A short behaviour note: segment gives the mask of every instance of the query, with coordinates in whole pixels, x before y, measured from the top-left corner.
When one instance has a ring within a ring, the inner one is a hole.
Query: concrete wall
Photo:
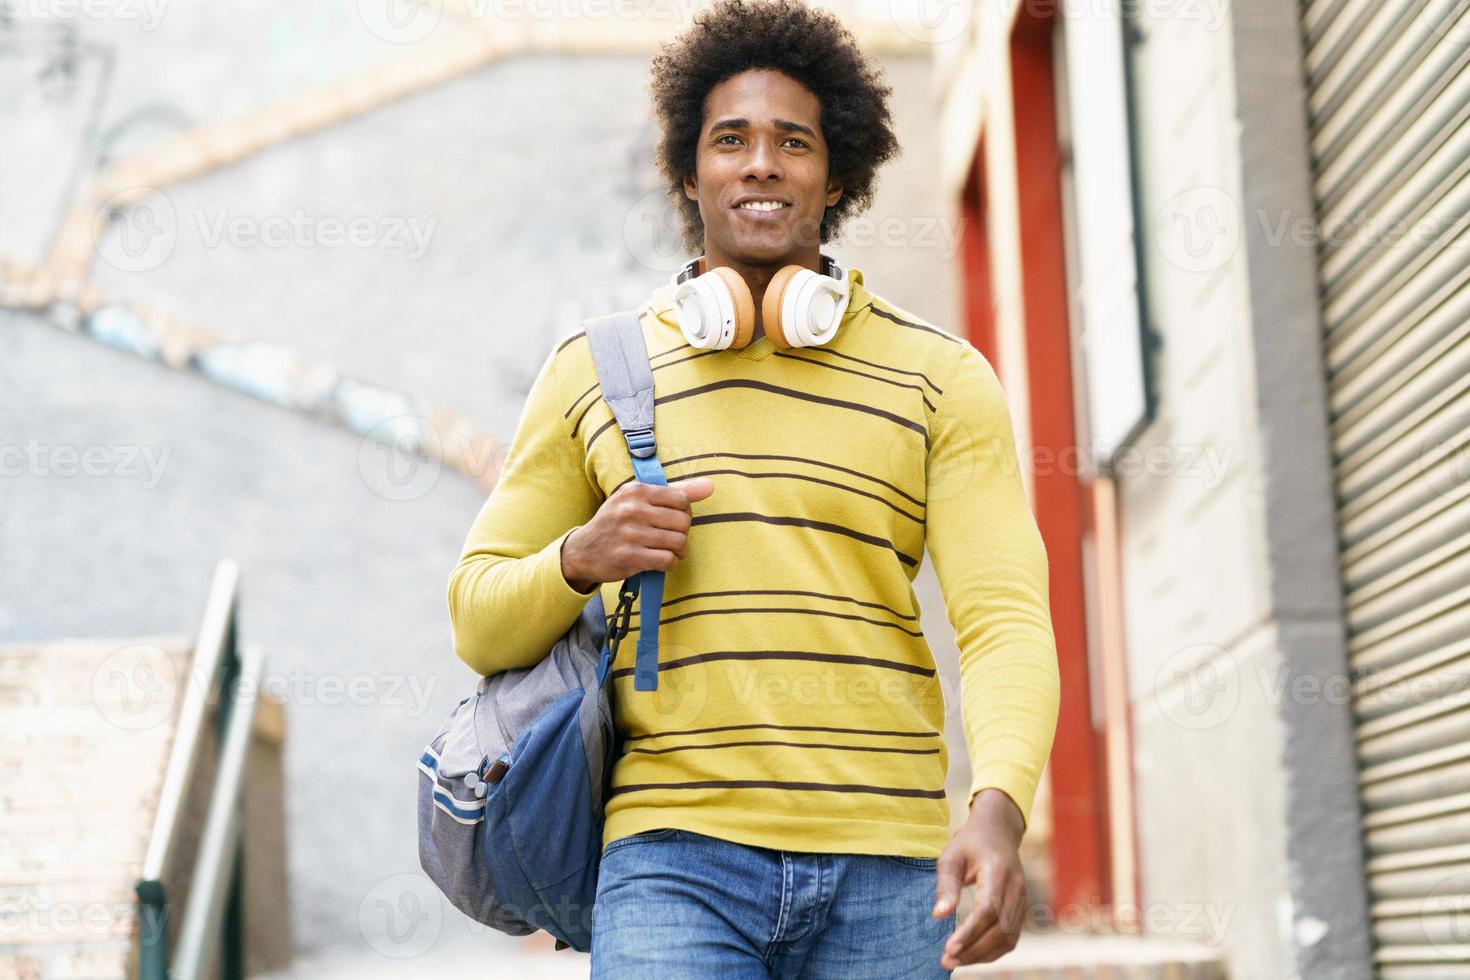
[[[231,556],[242,564],[242,639],[262,644],[286,697],[285,818],[296,953],[352,946],[375,958],[420,957],[457,937],[487,950],[506,950],[439,902],[419,873],[413,824],[414,761],[441,718],[474,684],[450,647],[444,584],[484,493],[458,474],[424,463],[409,495],[386,476],[381,449],[349,433],[53,329],[40,314],[2,314],[0,341],[0,444],[104,449],[120,465],[99,476],[64,476],[44,462],[6,481],[0,528],[9,561],[0,564],[0,637],[14,641],[186,631],[195,625],[215,560]],[[322,133],[308,136],[166,190],[177,238],[161,263],[94,262],[93,275],[121,299],[150,303],[215,329],[225,338],[283,343],[364,378],[453,406],[508,439],[531,378],[552,344],[588,315],[637,302],[666,277],[673,254],[626,231],[661,194],[651,167],[654,132],[644,86],[646,56],[536,56],[500,63]],[[248,13],[210,4],[168,9],[155,29],[79,18],[79,37],[108,52],[116,67],[95,128],[77,111],[56,122],[41,99],[6,106],[36,121],[56,159],[82,160],[82,181],[96,173],[94,135],[132,117],[155,122],[124,127],[130,153],[175,128],[236,114],[396,51],[350,22],[296,10]],[[945,204],[931,175],[938,141],[927,59],[897,56],[888,63],[903,157],[884,171],[877,206],[835,254],[864,270],[870,288],[931,321],[955,328],[952,258],[935,244]],[[418,218],[437,223],[427,250],[412,260],[400,249],[211,243],[204,233],[220,218],[290,218],[298,209],[310,217]],[[1,249],[35,262],[45,254],[66,185],[27,197],[0,178]],[[926,564],[918,588],[926,631],[954,692],[955,648],[932,571]],[[404,941],[380,915],[411,905],[433,915]],[[962,795],[968,780],[956,699],[952,705],[952,785]],[[121,469],[122,453],[142,449],[163,464],[157,473]]]

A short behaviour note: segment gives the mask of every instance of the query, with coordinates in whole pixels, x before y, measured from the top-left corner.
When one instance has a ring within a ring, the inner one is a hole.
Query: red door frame
[[[1060,716],[1049,766],[1052,814],[1053,914],[1069,916],[1112,904],[1104,733],[1093,719],[1082,545],[1089,521],[1090,500],[1079,473],[1073,400],[1060,150],[1057,132],[1051,13],[1022,3],[1010,39],[1012,117],[1014,125],[1022,291],[1033,469],[1033,504],[1049,558],[1051,607],[1061,678]],[[969,339],[999,367],[990,256],[991,244],[986,224],[986,199],[990,192],[985,165],[985,137],[982,133],[961,203],[963,226],[962,276]]]
[[[1052,614],[1061,671],[1061,710],[1052,758],[1053,855],[1056,904],[1071,909],[1111,904],[1107,840],[1104,735],[1093,719],[1082,548],[1089,506],[1078,467],[1070,348],[1061,150],[1058,139],[1053,46],[1054,11],[1021,4],[1009,42],[1015,140],[1019,233],[1031,441],[1037,463],[1034,473],[1034,506],[1049,556]]]

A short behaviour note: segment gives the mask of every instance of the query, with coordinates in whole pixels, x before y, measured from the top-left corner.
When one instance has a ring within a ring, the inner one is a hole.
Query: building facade
[[[1064,676],[1063,715],[1051,764],[1055,916],[1220,945],[1234,977],[1470,976],[1464,909],[1470,888],[1470,717],[1463,697],[1470,619],[1470,512],[1463,452],[1470,406],[1466,238],[1470,24],[1460,3],[1351,1],[1077,2],[977,4],[939,22],[945,185],[966,227],[960,274],[970,338],[992,359],[1008,392],[1052,566],[1054,612]]]

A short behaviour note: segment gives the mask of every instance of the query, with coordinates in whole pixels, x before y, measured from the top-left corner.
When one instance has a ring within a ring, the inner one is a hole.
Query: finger
[[[637,545],[647,549],[667,551],[681,558],[687,556],[687,535],[681,532],[654,527],[643,527],[636,530],[634,539]]]
[[[707,477],[699,477],[674,482],[668,486],[682,495],[686,502],[704,500],[715,490],[713,480]]]
[[[682,533],[687,533],[692,523],[692,513],[686,508],[650,504],[639,512],[646,526]]]
[[[660,549],[638,548],[632,557],[632,567],[638,571],[670,571],[679,560],[679,556],[671,551]]]
[[[953,913],[958,904],[960,894],[966,882],[966,868],[963,854],[959,849],[945,851],[936,865],[936,883],[935,902],[931,914],[932,918],[944,918]]]
[[[998,918],[994,893],[995,887],[992,875],[982,874],[977,882],[977,888],[974,906],[963,922],[957,927],[946,943],[946,953],[953,955],[970,945],[995,923]]]
[[[1015,876],[1008,876],[1014,879],[1007,884],[1005,902],[1000,912],[988,928],[967,945],[957,950],[946,949],[946,955],[951,961],[951,968],[963,965],[990,962],[1010,952],[1015,946],[1021,932],[1025,898],[1024,880]]]
[[[942,964],[951,970],[965,965],[991,962],[1013,949],[1008,936],[997,921],[973,942],[959,950],[953,951],[946,949]]]

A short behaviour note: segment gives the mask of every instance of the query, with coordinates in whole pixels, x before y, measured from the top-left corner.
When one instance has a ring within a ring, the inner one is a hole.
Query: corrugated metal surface
[[[1306,0],[1302,3],[1330,406],[1352,670],[1350,694],[1355,711],[1377,972],[1383,978],[1470,978],[1470,0]]]

